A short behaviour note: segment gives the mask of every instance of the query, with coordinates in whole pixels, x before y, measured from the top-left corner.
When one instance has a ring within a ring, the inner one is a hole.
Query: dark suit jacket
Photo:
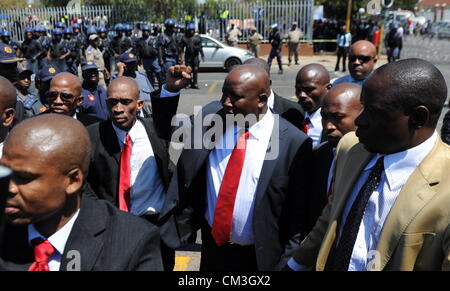
[[[445,116],[443,122],[443,123],[441,130],[441,137],[444,142],[450,145],[450,111],[448,111]]]
[[[273,111],[288,121],[296,127],[301,130],[301,126],[305,116],[305,113],[302,107],[297,103],[289,100],[278,95],[274,92],[275,99],[274,100],[274,106]]]
[[[81,259],[79,269],[83,271],[116,270],[163,270],[159,245],[160,241],[158,228],[143,219],[121,211],[106,201],[96,200],[86,195],[82,195],[81,205],[79,215],[74,224],[66,244],[60,267],[61,271],[70,270],[73,265],[73,256],[71,251],[78,251]],[[7,225],[5,243],[1,251],[1,258],[8,262],[7,269],[12,270],[27,270],[34,260],[33,250],[28,243],[28,237],[27,226],[19,226]]]
[[[103,122],[93,124],[87,128],[91,139],[92,147],[91,162],[88,177],[88,181],[93,190],[100,199],[105,199],[118,206],[118,190],[121,150],[118,140],[111,121],[101,121]],[[168,152],[168,143],[157,135],[153,120],[150,118],[143,119],[138,117],[138,122],[141,121],[147,132],[156,160],[159,174],[166,190],[170,179],[169,167],[170,159]]]
[[[278,159],[266,159],[263,165],[255,196],[255,204],[253,220],[253,227],[256,253],[259,270],[272,270],[289,257],[292,251],[299,243],[301,238],[308,233],[307,224],[307,202],[309,173],[304,165],[310,164],[312,155],[311,139],[297,129],[284,119],[280,118],[278,127],[274,127],[272,138],[279,136],[279,144]],[[185,147],[179,160],[168,190],[167,197],[161,216],[161,233],[163,241],[171,248],[177,248],[194,242],[196,233],[203,221],[206,199],[206,166],[211,147],[204,147],[200,149],[189,149]],[[216,112],[217,106],[206,106],[202,112],[196,118],[204,119],[206,115],[217,112],[221,117],[226,118],[223,110]],[[202,137],[208,129],[205,125],[202,129]],[[159,103],[163,103],[165,98],[161,98]]]
[[[314,226],[317,220],[320,216],[324,207],[328,202],[328,193],[327,188],[328,184],[329,172],[334,158],[333,149],[329,142],[324,142],[317,147],[313,151],[313,162],[312,166],[311,195],[309,210],[310,210],[310,225]]]

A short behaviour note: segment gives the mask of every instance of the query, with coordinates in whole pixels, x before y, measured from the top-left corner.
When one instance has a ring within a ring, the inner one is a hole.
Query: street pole
[[[346,27],[346,31],[348,34],[351,30],[351,24],[352,8],[352,0],[348,0],[347,5],[347,10]]]

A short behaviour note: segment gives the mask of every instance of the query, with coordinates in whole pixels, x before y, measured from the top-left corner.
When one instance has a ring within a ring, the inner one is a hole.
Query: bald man
[[[6,203],[5,213],[9,222],[6,229],[5,240],[0,253],[2,259],[16,265],[18,270],[43,271],[57,271],[76,270],[83,271],[106,270],[162,270],[159,248],[159,238],[158,229],[149,223],[121,211],[106,201],[92,199],[90,189],[85,184],[90,160],[91,145],[88,134],[83,125],[69,117],[56,114],[46,114],[29,119],[14,128],[5,143],[3,156],[0,160],[0,164],[9,167],[13,172]]]
[[[335,152],[338,143],[343,136],[348,133],[356,130],[355,120],[362,110],[362,105],[360,101],[361,89],[359,85],[352,83],[343,83],[331,88],[325,97],[321,111],[323,130],[326,141],[319,145],[314,151],[313,156],[314,158],[312,183],[312,193],[314,193],[310,201],[311,221],[313,227],[328,201],[329,195],[332,194],[330,190],[333,178],[333,172]]]
[[[17,101],[16,96],[15,88],[10,81],[0,75],[0,123],[1,121],[0,128],[0,156],[1,158],[3,147],[3,143],[6,138],[13,123],[15,115],[15,110]]]
[[[50,110],[44,112],[43,114],[52,113],[60,114],[69,116],[80,121],[83,125],[87,126],[101,120],[97,117],[91,116],[85,113],[78,112],[78,109],[83,101],[83,97],[81,93],[82,89],[82,84],[79,78],[71,73],[64,72],[56,75],[51,81],[49,90],[46,94],[46,99]]]
[[[356,42],[350,47],[349,56],[349,62],[348,66],[350,74],[342,77],[333,82],[333,86],[343,83],[355,83],[361,86],[363,85],[365,81],[375,68],[376,64],[378,60],[376,47],[372,42],[361,40]]]
[[[271,92],[267,102],[270,109],[276,114],[278,114],[298,128],[301,129],[305,114],[303,108],[297,103],[289,100],[280,96],[276,93],[275,93],[271,87]],[[244,64],[249,64],[257,66],[265,70],[270,78],[270,68],[267,62],[260,58],[251,58],[244,62]]]
[[[322,132],[322,125],[320,111],[325,95],[326,95],[331,87],[329,73],[323,65],[312,63],[301,68],[297,75],[295,85],[296,95],[298,102],[306,112],[304,120],[300,129],[313,139],[313,147],[317,147],[324,139]]]
[[[268,108],[267,101],[270,95],[270,80],[266,71],[254,65],[241,65],[231,71],[224,82],[222,100],[224,109],[208,112],[213,115],[200,114],[194,123],[190,144],[185,137],[186,143],[170,185],[161,218],[164,223],[161,232],[164,241],[174,249],[195,242],[196,231],[201,228],[202,238],[202,251],[200,271],[261,271],[274,270],[277,265],[281,264],[307,232],[305,220],[309,175],[303,164],[309,164],[312,154],[311,139],[284,119],[276,117]],[[168,81],[161,92],[160,101],[171,99],[170,94],[179,95],[179,91],[188,83],[189,76],[182,71],[175,76],[168,76]],[[245,117],[247,122],[227,123],[227,119],[232,121],[239,116]],[[214,125],[207,121],[210,116],[215,120]],[[215,138],[211,137],[211,132],[215,132]],[[172,71],[181,69],[172,67]]]
[[[167,149],[167,142],[159,137],[155,121],[151,118],[142,118],[137,115],[142,108],[144,101],[139,99],[139,89],[134,79],[127,77],[118,77],[109,84],[106,102],[111,120],[104,121],[91,125],[88,129],[93,146],[93,152],[88,179],[89,183],[99,198],[108,200],[122,210],[157,224],[158,220],[166,195],[166,191],[170,180],[169,167],[170,160]],[[172,270],[175,262],[174,251],[161,244],[161,251],[165,270]],[[159,112],[168,113],[165,109],[156,113],[156,119]]]

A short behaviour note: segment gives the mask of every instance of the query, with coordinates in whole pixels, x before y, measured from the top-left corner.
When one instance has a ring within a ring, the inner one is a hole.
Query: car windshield
[[[202,42],[202,46],[205,47],[215,47],[219,44],[221,44],[223,46],[227,47],[227,45],[216,39],[213,40],[209,38],[203,37],[201,37]]]

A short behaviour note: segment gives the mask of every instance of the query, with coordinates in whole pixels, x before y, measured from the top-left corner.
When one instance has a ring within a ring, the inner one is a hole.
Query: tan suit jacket
[[[450,147],[444,144],[439,137],[436,145],[411,175],[402,189],[386,220],[382,230],[377,249],[368,269],[375,270],[450,270]],[[294,254],[295,260],[301,265],[314,267],[319,271],[324,270],[330,252],[334,247],[336,237],[339,230],[340,219],[347,200],[362,171],[374,155],[365,150],[354,133],[349,133],[343,138],[338,146],[336,158],[335,177],[333,188],[333,196],[313,229]]]

